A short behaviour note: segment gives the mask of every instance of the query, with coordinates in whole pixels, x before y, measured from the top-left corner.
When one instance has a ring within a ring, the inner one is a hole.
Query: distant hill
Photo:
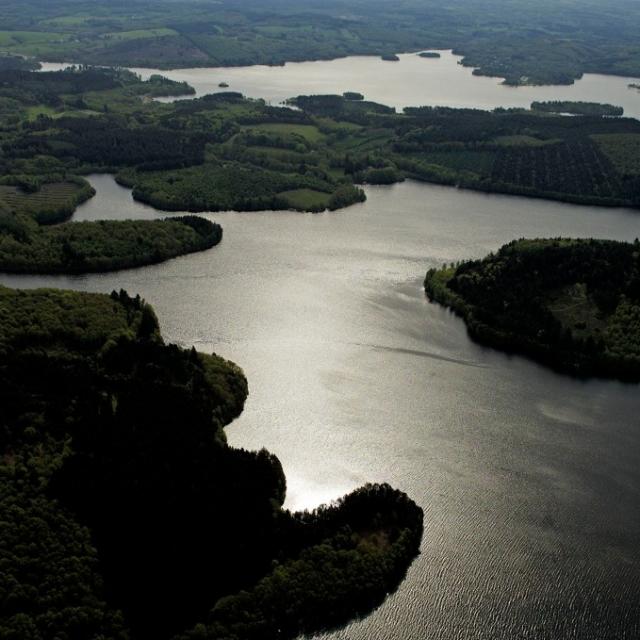
[[[3,0],[0,51],[33,56],[40,60],[162,68],[264,64],[282,64],[288,61],[328,59],[352,55],[384,55],[429,49],[451,49],[465,57],[464,65],[476,67],[479,74],[503,77],[510,84],[570,84],[587,72],[640,77],[640,54],[637,47],[637,35],[640,30],[640,8],[637,2],[614,0],[595,6],[587,0],[564,2],[541,0],[533,4],[524,0],[481,0],[474,2],[443,3],[439,0],[407,0],[399,4],[378,0],[247,0],[241,3],[231,0],[196,0],[106,3],[95,0],[33,0],[28,3]]]

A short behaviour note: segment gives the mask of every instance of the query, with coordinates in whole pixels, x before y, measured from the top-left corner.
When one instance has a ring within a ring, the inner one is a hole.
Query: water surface
[[[528,108],[533,101],[570,100],[611,103],[624,107],[626,115],[640,118],[640,91],[627,87],[631,83],[638,83],[639,79],[604,75],[587,74],[572,85],[511,87],[503,84],[501,79],[473,75],[473,69],[459,64],[463,57],[453,55],[450,51],[441,51],[441,59],[422,58],[414,54],[399,54],[399,62],[389,62],[373,56],[354,56],[327,61],[288,63],[282,66],[253,66],[164,70],[141,68],[132,68],[145,79],[156,72],[177,81],[186,81],[196,89],[196,96],[223,91],[239,91],[248,97],[261,98],[275,105],[291,97],[303,94],[326,94],[356,91],[363,93],[368,99],[401,109],[407,106],[433,105],[487,109],[499,107],[517,107]],[[43,63],[44,69],[56,70],[68,66],[54,63]],[[221,82],[229,83],[229,88],[219,88]]]
[[[296,509],[316,506],[369,481],[386,481],[410,494],[425,510],[423,549],[398,592],[364,620],[321,638],[336,640],[399,640],[630,639],[639,637],[640,542],[640,402],[637,386],[598,380],[585,382],[558,375],[530,361],[478,346],[469,340],[462,321],[425,300],[420,282],[429,267],[465,258],[480,257],[515,237],[571,235],[630,240],[640,235],[640,213],[631,210],[584,207],[407,182],[389,187],[367,187],[368,201],[339,212],[314,215],[289,212],[223,213],[208,216],[224,225],[224,240],[211,250],[141,269],[77,277],[0,276],[0,283],[16,287],[52,286],[107,293],[121,287],[154,303],[166,340],[218,353],[239,363],[247,373],[251,392],[243,415],[227,429],[231,445],[272,450],[282,461],[288,480],[287,506]],[[81,206],[75,219],[157,217],[153,209],[138,204],[108,176],[93,176],[97,197]]]

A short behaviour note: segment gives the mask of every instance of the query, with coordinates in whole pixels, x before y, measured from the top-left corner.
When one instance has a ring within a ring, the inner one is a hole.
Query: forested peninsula
[[[140,298],[114,292],[111,296],[55,290],[21,291],[0,287],[0,546],[0,636],[9,640],[32,638],[91,638],[175,640],[292,638],[340,624],[377,606],[397,586],[420,546],[423,512],[405,495],[385,485],[366,485],[332,505],[312,512],[294,513],[283,510],[286,480],[278,460],[266,451],[251,452],[227,446],[223,428],[242,411],[248,384],[240,368],[224,359],[163,343],[153,309]]]
[[[488,257],[428,271],[425,281],[425,289],[429,299],[447,306],[463,317],[471,337],[482,343],[508,351],[526,354],[561,371],[581,376],[613,377],[633,381],[640,381],[640,244],[604,240],[558,239],[515,240]]]
[[[169,212],[285,210],[314,211],[337,210],[366,199],[360,184],[389,184],[409,178],[484,191],[539,197],[584,204],[639,207],[640,199],[640,121],[589,115],[574,118],[536,111],[498,109],[494,111],[432,107],[406,108],[403,114],[349,91],[346,96],[299,96],[289,101],[297,109],[273,107],[228,91],[167,104],[147,99],[159,89],[184,93],[182,85],[156,78],[145,82],[126,70],[82,67],[58,72],[0,71],[0,169],[4,176],[0,189],[0,245],[11,244],[10,256],[16,253],[15,243],[35,233],[40,244],[63,232],[31,229],[31,218],[41,225],[66,219],[76,204],[92,193],[80,176],[93,172],[109,172],[139,200]],[[145,252],[159,259],[198,248],[191,241],[185,248]],[[143,264],[148,258],[132,258],[131,249],[122,245],[118,263]],[[86,226],[97,234],[91,256],[112,250],[101,246],[99,226]],[[149,233],[168,228],[158,224],[145,226]],[[163,244],[160,233],[154,245]]]
[[[80,222],[45,227],[28,220],[0,214],[0,271],[11,273],[50,274],[64,273],[71,274],[112,271],[159,263],[175,257],[209,249],[222,240],[222,226],[205,219],[194,216],[182,216],[171,219],[147,221],[112,221]]]
[[[145,83],[129,72],[75,68],[65,72],[48,74],[30,73],[19,66],[0,72],[0,142],[3,151],[0,163],[4,175],[0,180],[0,271],[16,273],[81,273],[116,270],[151,264],[212,247],[222,240],[222,228],[211,221],[193,216],[176,217],[169,220],[145,221],[91,221],[67,224],[77,206],[95,195],[95,191],[87,181],[78,174],[88,170],[69,157],[74,144],[52,137],[64,133],[55,127],[67,117],[76,119],[68,125],[83,127],[82,117],[91,117],[93,102],[100,96],[114,104],[114,110],[123,110],[127,101],[140,102],[140,98],[174,93],[180,95],[194,91],[190,87],[154,75]],[[111,154],[120,154],[117,137],[99,141],[96,136],[106,129],[98,127],[91,152],[96,157],[111,144]],[[33,133],[35,145],[27,148],[13,148],[16,129]],[[47,141],[62,154],[58,157],[42,153],[41,143]],[[33,123],[43,123],[48,118],[52,131],[43,130]],[[147,152],[153,154],[154,150],[150,142],[144,141]],[[106,101],[101,108],[103,113],[110,110]]]

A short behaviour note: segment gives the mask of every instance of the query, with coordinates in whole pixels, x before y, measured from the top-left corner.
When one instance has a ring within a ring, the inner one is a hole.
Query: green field
[[[39,116],[43,115],[51,117],[55,117],[59,114],[56,109],[47,105],[38,105],[30,106],[25,109],[26,115],[28,120],[35,120]]]
[[[34,32],[26,31],[0,31],[0,47],[9,49],[14,48],[27,47],[34,44],[55,42],[57,40],[63,41],[67,36],[59,33],[35,31]]]
[[[97,19],[89,15],[76,15],[74,16],[63,16],[40,21],[38,26],[47,26],[55,29],[62,28],[72,28],[85,25],[90,21],[95,22]]]
[[[73,38],[71,34],[49,32],[21,31],[0,31],[0,49],[7,52],[20,54],[37,57],[44,57],[55,56],[57,52],[67,52],[71,56],[77,47],[77,43],[72,42]]]
[[[419,159],[429,164],[434,164],[447,167],[459,171],[470,171],[478,174],[485,175],[490,174],[493,167],[494,157],[492,153],[483,151],[475,151],[469,150],[462,152],[434,152],[419,154]]]
[[[149,29],[126,31],[109,33],[102,36],[102,40],[109,40],[113,42],[119,42],[142,39],[149,38],[154,38],[166,36],[175,36],[179,34],[174,30],[169,28],[158,28],[156,29]]]
[[[312,143],[316,143],[322,141],[326,136],[314,125],[279,123],[265,123],[263,124],[242,127],[246,130],[250,130],[261,131],[285,135],[297,135]]]
[[[29,193],[16,186],[6,185],[0,185],[0,200],[6,204],[13,210],[20,212],[27,210],[39,209],[49,204],[54,205],[68,203],[83,189],[77,184],[70,182],[58,182],[43,185],[40,190],[34,193]]]
[[[281,192],[278,195],[283,198],[291,204],[292,208],[300,210],[309,211],[320,209],[326,209],[329,204],[331,194],[325,193],[310,189],[303,188]]]

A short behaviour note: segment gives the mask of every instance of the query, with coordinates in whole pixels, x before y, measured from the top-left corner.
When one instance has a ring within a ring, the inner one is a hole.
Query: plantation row
[[[609,161],[597,148],[595,144],[586,140],[536,147],[514,147],[506,148],[498,153],[491,174],[491,180],[495,183],[511,184],[544,193],[563,193],[579,195],[590,195],[595,197],[614,200],[619,199],[620,183],[617,173]]]
[[[41,224],[49,224],[61,222],[71,216],[77,205],[94,195],[94,190],[86,181],[80,178],[74,178],[63,182],[54,182],[42,184],[37,191],[32,192],[25,189],[24,185],[0,185],[0,206],[15,214],[24,214],[34,219]]]

